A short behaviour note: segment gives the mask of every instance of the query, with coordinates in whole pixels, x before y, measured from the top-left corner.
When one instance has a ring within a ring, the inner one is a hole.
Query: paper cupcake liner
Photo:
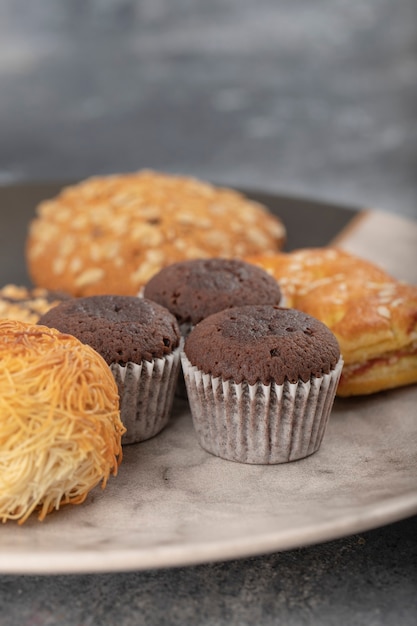
[[[180,365],[180,349],[178,348],[163,358],[155,358],[152,362],[144,361],[140,365],[130,362],[123,366],[115,364],[110,367],[119,390],[121,419],[127,430],[122,439],[122,444],[128,444],[143,441],[156,435],[166,426],[170,417]]]
[[[335,396],[343,364],[341,357],[335,369],[319,378],[312,377],[308,382],[263,385],[259,383],[252,385],[245,383],[239,384],[206,374],[191,364],[183,352],[181,359],[194,426],[200,445],[209,452],[224,459],[253,464],[272,464],[283,463],[307,457],[317,451],[321,444]]]
[[[180,369],[177,380],[175,391],[175,396],[181,399],[186,400],[188,396],[182,368]],[[181,337],[180,342],[180,351],[182,352],[184,346],[185,340],[187,336],[191,331],[193,327],[191,324],[184,324],[180,326]]]

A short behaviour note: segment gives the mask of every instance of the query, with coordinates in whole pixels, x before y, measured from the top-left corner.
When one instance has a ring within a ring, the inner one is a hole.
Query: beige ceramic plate
[[[41,524],[34,518],[21,527],[11,523],[0,526],[0,573],[67,573],[100,572],[175,566],[241,557],[303,546],[336,538],[401,519],[417,512],[417,386],[376,395],[368,398],[337,400],[320,451],[309,458],[290,464],[266,467],[241,465],[216,458],[203,451],[197,444],[186,402],[177,400],[171,424],[159,436],[147,442],[125,447],[125,457],[117,477],[111,479],[105,491],[95,489],[83,505],[65,508],[51,515]],[[314,204],[315,220],[320,218],[320,205]],[[406,229],[408,234],[416,225],[410,223]],[[391,250],[391,256],[395,261],[395,250]],[[404,245],[398,244],[404,256]],[[311,243],[306,234],[305,245]],[[415,248],[413,239],[410,255]],[[10,280],[17,282],[11,272]]]
[[[397,520],[417,512],[417,422],[415,418],[417,391],[415,387],[366,399],[337,401],[321,449],[314,456],[290,464],[266,467],[242,465],[218,459],[201,450],[196,441],[185,402],[178,402],[171,424],[161,435],[147,442],[127,447],[118,476],[110,481],[104,492],[97,488],[83,505],[64,509],[51,515],[42,524],[33,519],[21,527],[8,523],[0,528],[0,573],[60,573],[122,570],[162,567],[234,558],[302,546],[335,538]]]

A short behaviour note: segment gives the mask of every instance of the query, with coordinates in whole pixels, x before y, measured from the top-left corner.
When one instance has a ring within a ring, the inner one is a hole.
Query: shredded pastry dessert
[[[100,355],[73,337],[45,327],[12,320],[0,320],[0,520],[14,519],[23,524],[36,508],[40,521],[53,510],[65,504],[78,504],[84,501],[90,490],[100,482],[105,487],[110,474],[116,474],[122,458],[121,437],[125,430],[120,418],[117,388],[110,370]]]

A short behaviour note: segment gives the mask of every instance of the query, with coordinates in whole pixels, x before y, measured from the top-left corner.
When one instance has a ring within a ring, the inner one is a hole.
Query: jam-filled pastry
[[[378,266],[361,258],[336,248],[307,248],[288,253],[248,257],[247,260],[262,267],[272,274],[279,283],[287,306],[299,309],[317,318],[326,324],[337,337],[345,363],[337,392],[339,396],[368,394],[417,382],[417,286],[399,282]]]

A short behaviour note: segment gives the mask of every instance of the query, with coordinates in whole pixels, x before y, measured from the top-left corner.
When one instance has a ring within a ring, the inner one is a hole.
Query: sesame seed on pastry
[[[144,284],[164,266],[184,259],[219,257],[236,257],[281,249],[285,236],[285,228],[281,221],[260,204],[231,189],[217,187],[189,177],[169,175],[146,170],[135,173],[91,178],[63,189],[57,197],[42,202],[37,209],[37,215],[31,222],[26,246],[27,266],[34,284],[49,289],[58,289],[75,296],[104,295],[136,295]]]
[[[337,393],[341,396],[368,394],[417,382],[417,287],[398,281],[376,265],[349,253],[335,248],[307,248],[288,253],[252,256],[246,259],[269,271],[278,281],[284,296],[286,306],[297,308],[319,319],[329,327],[338,339],[345,363]]]
[[[64,300],[69,299],[69,295],[37,287],[33,288],[8,284],[0,289],[0,319],[4,318],[18,320],[35,324],[43,314]]]

